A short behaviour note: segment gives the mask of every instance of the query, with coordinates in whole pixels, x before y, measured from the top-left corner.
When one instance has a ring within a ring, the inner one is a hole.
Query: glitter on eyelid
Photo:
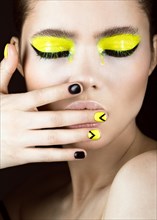
[[[69,61],[73,60],[71,56],[73,56],[75,52],[75,46],[73,40],[66,38],[57,37],[49,36],[37,36],[32,39],[31,43],[33,46],[34,47],[41,52],[50,53],[54,53],[66,51],[69,51],[70,54]]]

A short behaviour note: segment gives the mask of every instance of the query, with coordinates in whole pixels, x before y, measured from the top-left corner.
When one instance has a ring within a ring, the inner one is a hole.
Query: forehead
[[[35,32],[46,28],[61,29],[65,29],[70,31],[90,33],[96,32],[100,32],[104,29],[108,29],[112,27],[121,26],[132,26],[136,27],[141,26],[144,30],[148,24],[148,20],[146,14],[141,9],[139,5],[138,0],[52,0],[37,0],[33,6],[33,9],[30,13],[26,20],[25,25],[29,27],[29,31]]]

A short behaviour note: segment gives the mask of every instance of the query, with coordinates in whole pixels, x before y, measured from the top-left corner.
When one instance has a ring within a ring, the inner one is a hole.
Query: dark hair
[[[31,11],[32,10],[34,5],[33,2],[34,2],[35,4],[36,0],[15,0],[13,1],[14,7],[14,15],[16,32],[18,37],[20,37],[22,32],[22,28],[25,21],[28,15]],[[146,14],[148,18],[150,25],[150,33],[151,39],[157,32],[157,17],[156,13],[157,9],[157,0],[138,0],[139,4],[141,7],[141,8]]]
[[[33,8],[33,1],[31,0],[13,0],[13,13],[15,24],[15,28],[16,34],[20,39],[22,32],[22,28],[26,19],[28,15],[31,11]]]
[[[153,37],[156,33],[157,35],[157,13],[156,15],[157,9],[157,1],[155,0],[138,0],[139,4],[140,4],[142,9],[144,10],[147,15],[150,25],[150,36]]]

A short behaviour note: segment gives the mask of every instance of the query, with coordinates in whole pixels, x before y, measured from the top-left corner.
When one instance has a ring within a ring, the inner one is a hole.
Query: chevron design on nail
[[[100,120],[105,121],[106,121],[106,117],[105,112],[100,118]]]
[[[94,117],[95,121],[100,122],[105,122],[107,119],[107,115],[103,112],[98,112],[96,113],[95,113]]]
[[[100,134],[99,130],[95,129],[96,130],[90,130],[88,133],[88,138],[92,140],[96,140],[100,139]]]
[[[92,131],[89,131],[89,139],[93,139],[95,135],[96,134],[92,133]]]

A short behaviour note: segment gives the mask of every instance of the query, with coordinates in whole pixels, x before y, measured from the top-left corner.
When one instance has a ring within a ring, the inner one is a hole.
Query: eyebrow
[[[96,38],[109,37],[117,35],[126,34],[134,34],[132,35],[138,34],[138,28],[135,28],[131,26],[126,26],[122,27],[115,27],[107,29],[105,31],[98,33],[94,36]]]
[[[98,33],[94,34],[94,38],[98,39],[99,38],[105,37],[109,37],[122,34],[132,34],[134,35],[138,33],[138,29],[134,27],[130,26],[126,26],[122,27],[115,27],[107,29],[105,31]],[[67,31],[68,30],[56,29],[46,29],[42,30],[33,35],[32,38],[38,37],[41,36],[50,36],[66,38],[75,38],[79,35],[75,32]]]
[[[76,34],[72,32],[60,29],[46,29],[41,31],[40,31],[35,34],[34,34],[32,38],[34,38],[40,36],[52,36],[56,37],[71,38],[75,38],[76,36]]]

